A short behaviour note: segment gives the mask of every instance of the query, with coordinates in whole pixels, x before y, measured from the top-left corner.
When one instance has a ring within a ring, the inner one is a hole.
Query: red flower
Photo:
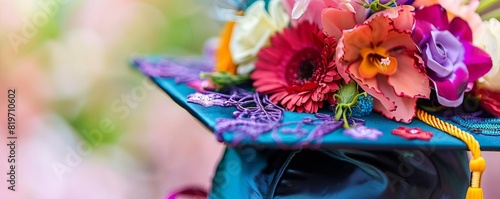
[[[413,140],[416,139],[428,141],[433,137],[433,133],[425,131],[424,131],[420,128],[410,128],[401,126],[401,127],[398,128],[391,131],[393,132],[390,132],[394,135],[397,135],[409,140]]]
[[[257,58],[255,70],[250,77],[256,81],[252,84],[256,87],[256,91],[270,95],[270,100],[276,104],[280,104],[286,109],[292,111],[313,113],[323,106],[324,101],[328,101],[333,104],[335,100],[333,97],[334,92],[338,90],[341,77],[337,72],[335,62],[333,58],[337,43],[333,37],[326,37],[319,29],[317,25],[308,22],[304,22],[295,27],[288,28],[281,34],[277,34],[271,38],[271,45],[261,50]]]
[[[477,96],[480,96],[480,103],[481,107],[490,113],[497,117],[500,117],[500,92],[496,92],[483,88],[478,88],[476,87],[474,91]]]

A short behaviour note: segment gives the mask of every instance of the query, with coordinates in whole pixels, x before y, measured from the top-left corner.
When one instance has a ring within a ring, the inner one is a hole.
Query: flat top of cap
[[[389,120],[377,113],[373,113],[368,116],[359,118],[366,121],[365,126],[371,128],[375,128],[383,133],[377,140],[357,139],[343,133],[344,128],[340,128],[323,136],[316,137],[310,140],[315,125],[305,125],[301,127],[307,131],[305,135],[299,136],[288,133],[282,133],[284,129],[294,128],[294,126],[287,126],[279,129],[273,132],[268,132],[255,137],[248,136],[243,138],[233,133],[224,133],[219,135],[219,140],[232,145],[251,145],[269,148],[294,149],[301,148],[329,149],[340,148],[377,149],[412,149],[425,150],[444,149],[467,150],[467,146],[462,141],[428,125],[416,118],[411,123],[407,124]],[[216,106],[206,107],[198,104],[187,102],[187,96],[197,92],[184,84],[178,84],[171,78],[150,77],[152,80],[172,98],[175,102],[186,110],[206,127],[213,131],[217,130],[216,123],[216,119],[233,119],[233,113],[237,108]],[[393,129],[396,129],[400,127],[421,128],[423,131],[432,132],[433,136],[429,141],[419,140],[409,140],[391,133]],[[493,151],[500,151],[500,136],[491,136],[473,133],[462,127],[441,117],[445,121],[450,123],[473,135],[480,144],[482,150]],[[316,119],[314,114],[301,113],[285,111],[282,123],[302,121],[305,118],[309,118]],[[332,111],[322,109],[321,113],[332,115]],[[141,65],[141,63],[137,62],[133,65]],[[156,62],[153,58],[150,62]]]
[[[401,148],[430,149],[468,149],[462,141],[428,125],[415,118],[410,124],[401,123],[390,120],[376,113],[372,113],[371,115],[359,118],[366,121],[365,126],[375,128],[381,131],[384,134],[374,141],[368,140],[358,140],[342,133],[343,129],[338,129],[324,136],[321,141],[317,141],[302,147],[307,148],[309,146],[313,148],[367,148],[374,149]],[[183,84],[176,84],[173,79],[165,78],[152,78],[155,83],[160,87],[179,105],[185,109],[205,126],[213,131],[216,129],[216,118],[233,118],[232,114],[236,109],[232,107],[221,107],[215,106],[209,107],[205,107],[201,105],[187,102],[187,96],[197,91]],[[416,140],[408,140],[396,135],[391,134],[391,130],[404,126],[412,128],[417,127],[434,134],[430,141]],[[256,145],[273,148],[283,148],[283,146],[278,145],[271,132],[259,136],[256,140],[248,139],[244,139],[240,144]],[[489,136],[471,133],[479,142],[482,150],[500,150],[500,136]],[[307,117],[314,118],[314,114],[300,113],[285,111],[283,122],[299,121]],[[297,148],[296,144],[302,140],[296,136],[287,134],[280,134],[281,142],[291,148]],[[235,138],[233,134],[223,134],[222,138],[224,142],[231,143]],[[469,132],[467,130],[462,128],[464,131]]]

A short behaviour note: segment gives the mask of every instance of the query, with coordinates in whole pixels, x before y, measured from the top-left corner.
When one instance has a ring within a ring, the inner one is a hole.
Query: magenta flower
[[[436,91],[438,100],[441,105],[451,107],[457,107],[462,103],[464,94],[472,89],[474,82],[488,72],[492,66],[492,61],[490,56],[482,50],[472,45],[472,32],[466,21],[456,16],[450,23],[446,12],[439,4],[421,9],[415,12],[416,23],[413,38],[419,47],[423,55],[422,56],[427,68],[427,74],[433,83],[433,87]]]

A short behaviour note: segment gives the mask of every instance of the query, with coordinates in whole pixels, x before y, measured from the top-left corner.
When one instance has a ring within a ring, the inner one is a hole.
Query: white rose
[[[245,12],[245,14],[242,18],[238,20],[233,30],[232,37],[230,43],[230,51],[234,62],[239,65],[237,69],[237,74],[249,74],[254,68],[254,62],[259,51],[265,46],[269,44],[270,37],[274,35],[274,33],[281,31],[289,25],[289,17],[282,5],[282,0],[270,0],[268,9],[269,13],[265,8],[265,1],[257,1],[250,6]]]
[[[500,30],[500,22],[496,19],[493,18],[488,21],[484,21],[483,23],[477,31],[475,31],[474,40],[474,44],[487,52],[491,56],[493,63],[492,69],[488,73],[478,80],[480,84],[488,89],[493,91],[500,92]]]

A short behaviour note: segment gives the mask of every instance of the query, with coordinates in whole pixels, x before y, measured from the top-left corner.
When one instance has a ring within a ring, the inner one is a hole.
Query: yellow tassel
[[[470,169],[472,173],[471,178],[471,183],[469,188],[467,192],[466,199],[482,199],[484,198],[483,193],[483,191],[481,187],[481,180],[482,174],[484,171],[486,167],[486,163],[484,158],[482,157],[478,157],[480,158],[472,159],[470,162]]]
[[[481,187],[481,178],[484,171],[486,167],[486,161],[481,155],[480,145],[474,137],[468,133],[449,123],[445,122],[438,118],[429,114],[423,110],[417,109],[416,115],[420,120],[429,125],[453,136],[461,140],[466,143],[468,147],[471,152],[473,157],[470,161],[471,179],[470,186],[467,191],[466,199],[484,199],[483,191]]]
[[[468,191],[467,192],[466,199],[484,199],[483,192],[482,188],[475,188],[469,187]]]

